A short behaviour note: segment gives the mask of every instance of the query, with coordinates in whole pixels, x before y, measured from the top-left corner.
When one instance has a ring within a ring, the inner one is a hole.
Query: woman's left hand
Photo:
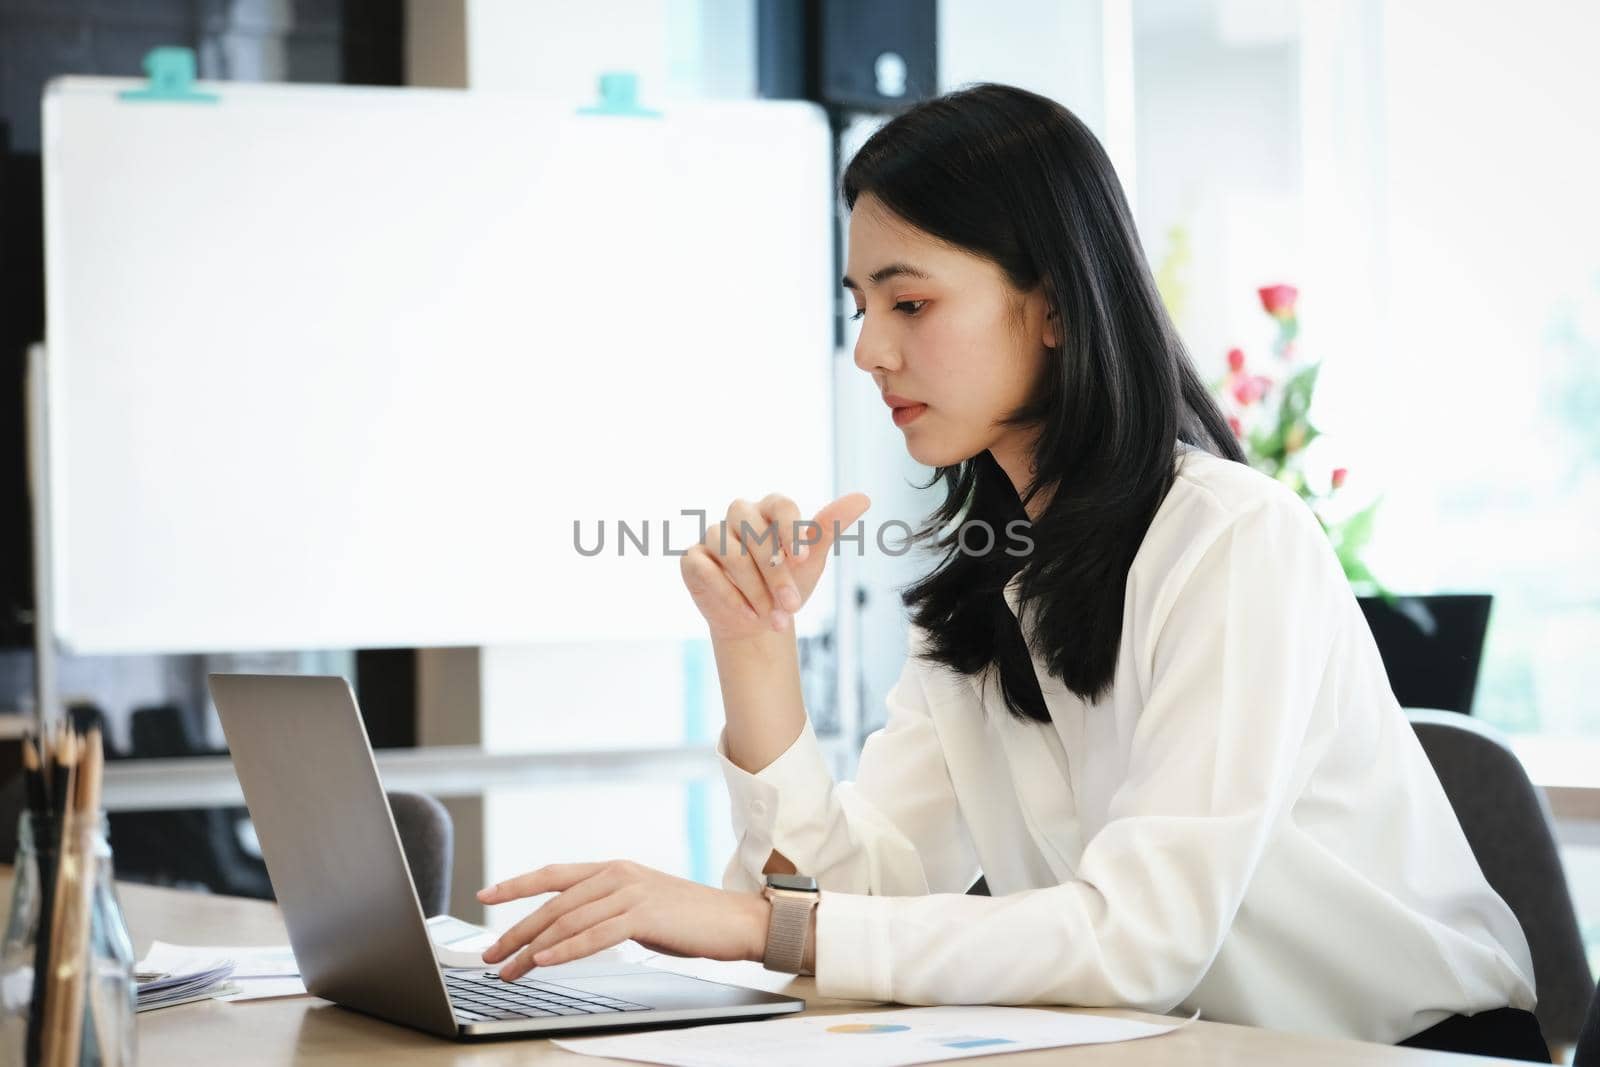
[[[550,865],[480,890],[476,897],[488,905],[554,892],[559,894],[505,932],[482,956],[487,965],[506,961],[499,972],[501,978],[512,982],[534,968],[576,960],[631,939],[657,952],[722,960],[759,960],[763,959],[771,904],[759,894],[725,891],[673,876],[629,861]]]

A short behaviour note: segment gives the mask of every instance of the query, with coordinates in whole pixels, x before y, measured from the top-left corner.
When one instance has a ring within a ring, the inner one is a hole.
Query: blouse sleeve
[[[1316,520],[1295,500],[1262,506],[1231,521],[1176,587],[1164,619],[1136,618],[1125,639],[1148,665],[1144,705],[1134,730],[1126,778],[1111,799],[1107,822],[1087,844],[1074,881],[997,898],[949,896],[871,898],[824,892],[818,910],[817,978],[821,995],[906,1003],[1047,1003],[1171,1010],[1185,999],[1211,966],[1276,826],[1292,803],[1308,728],[1349,590]]]
[[[977,877],[977,860],[959,809],[937,732],[930,716],[922,663],[915,658],[921,644],[921,631],[913,624],[905,666],[887,696],[887,721],[864,742],[855,782],[834,782],[809,721],[789,748],[761,771],[751,774],[728,760],[725,734],[716,746],[730,796],[736,850],[724,874],[724,888],[752,890],[763,884],[762,868],[776,849],[827,890],[844,893],[914,895],[966,889]]]

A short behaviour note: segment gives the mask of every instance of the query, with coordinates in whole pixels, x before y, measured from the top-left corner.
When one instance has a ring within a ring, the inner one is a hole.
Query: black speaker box
[[[758,11],[759,90],[763,97],[807,99],[845,109],[872,112],[893,111],[937,95],[936,0],[760,0]]]

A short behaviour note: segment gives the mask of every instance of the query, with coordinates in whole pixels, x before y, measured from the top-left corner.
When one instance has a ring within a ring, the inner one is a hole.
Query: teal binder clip
[[[179,46],[163,46],[151,50],[145,57],[142,65],[150,81],[145,88],[124,91],[119,94],[121,100],[205,103],[215,103],[219,100],[216,94],[197,91],[193,86],[196,74],[196,58],[193,49]]]
[[[600,75],[599,82],[600,100],[596,105],[579,109],[579,114],[655,118],[661,116],[661,112],[641,107],[637,100],[637,78],[632,72],[607,72]]]

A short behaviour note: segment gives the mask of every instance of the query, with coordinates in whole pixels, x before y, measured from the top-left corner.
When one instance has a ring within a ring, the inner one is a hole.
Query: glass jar
[[[94,876],[86,951],[88,974],[82,1007],[82,1027],[77,1064],[99,1067],[131,1067],[135,1061],[135,1013],[137,993],[134,951],[115,889],[104,811],[83,817],[68,817],[63,837],[53,817],[25,811],[20,818],[10,916],[0,948],[0,1063],[36,1064],[40,1051],[36,1034],[30,1049],[29,1019],[34,989],[34,973],[40,936],[41,856],[46,870],[54,870],[58,864],[57,841],[70,864],[77,857],[93,857]]]

